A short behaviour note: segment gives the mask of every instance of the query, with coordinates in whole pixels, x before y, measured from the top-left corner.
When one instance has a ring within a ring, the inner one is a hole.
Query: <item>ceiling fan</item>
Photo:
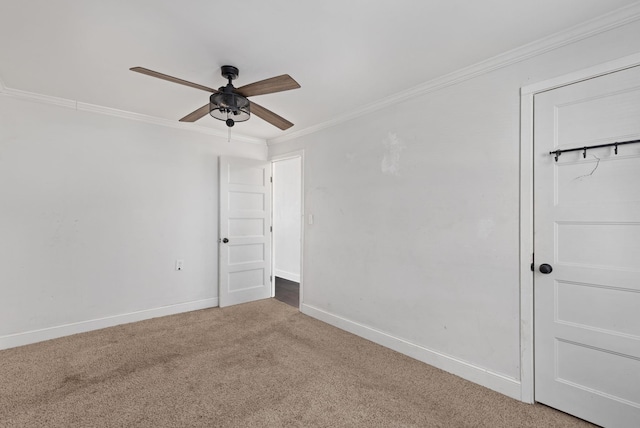
[[[238,77],[239,71],[237,67],[226,65],[221,67],[221,75],[228,80],[228,85],[215,89],[194,83],[141,67],[133,67],[129,70],[212,93],[209,103],[180,119],[181,122],[194,122],[209,114],[215,118],[223,121],[231,128],[235,123],[248,120],[252,113],[282,130],[292,127],[293,123],[248,99],[248,97],[273,93],[300,88],[299,84],[287,74],[274,77],[256,82],[237,88],[233,86],[232,81]]]

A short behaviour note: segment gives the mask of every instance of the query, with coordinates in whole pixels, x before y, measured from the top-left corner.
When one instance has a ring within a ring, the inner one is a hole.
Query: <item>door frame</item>
[[[640,53],[638,53],[537,83],[521,87],[520,124],[520,242],[520,339],[521,371],[520,375],[521,387],[521,401],[528,403],[535,403],[534,366],[534,274],[531,270],[532,257],[534,249],[534,208],[533,204],[534,164],[534,154],[533,150],[534,142],[534,98],[535,94],[571,84],[605,75],[640,65]]]
[[[305,212],[305,202],[304,197],[305,193],[304,180],[304,172],[305,168],[304,155],[304,149],[271,156],[268,160],[271,164],[271,174],[273,178],[273,165],[277,162],[291,159],[300,158],[301,169],[300,182],[300,212],[300,262],[299,303],[298,308],[300,311],[303,301],[304,263],[304,252]],[[274,279],[272,282],[272,297],[275,297],[275,255],[274,248],[275,240],[272,235],[271,250],[271,270],[274,274]],[[272,202],[271,207],[272,225],[273,223],[273,213],[274,209],[273,198],[273,184],[271,187],[271,194]]]

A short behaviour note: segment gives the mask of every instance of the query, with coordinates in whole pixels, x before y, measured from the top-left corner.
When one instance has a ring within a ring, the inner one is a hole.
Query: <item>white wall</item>
[[[251,143],[235,142],[209,135],[14,98],[0,94],[0,348],[8,347],[113,324],[197,308],[217,305],[218,171],[218,155],[227,155],[266,159],[266,146]],[[184,259],[184,271],[175,271],[175,259]]]
[[[274,254],[274,275],[286,279],[296,282],[300,282],[301,206],[301,157],[278,161],[273,163],[273,224]]]
[[[305,149],[305,213],[314,215],[314,225],[305,222],[303,312],[319,318],[511,396],[520,398],[519,275],[519,93],[520,87],[640,51],[640,23],[636,22],[434,91],[314,133],[269,146],[269,156]]]

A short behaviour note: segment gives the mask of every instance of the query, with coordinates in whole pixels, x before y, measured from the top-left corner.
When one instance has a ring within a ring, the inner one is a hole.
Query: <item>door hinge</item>
[[[270,282],[273,282],[273,276],[270,276]]]
[[[271,175],[270,180],[270,182],[273,183],[273,178]]]
[[[273,226],[270,226],[270,232],[274,231],[273,230]]]

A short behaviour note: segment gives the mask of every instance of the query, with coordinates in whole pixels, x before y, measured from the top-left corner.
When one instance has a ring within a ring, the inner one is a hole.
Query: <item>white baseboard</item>
[[[295,282],[300,282],[300,275],[282,270],[276,269],[274,269],[274,276],[275,276],[288,280]]]
[[[206,299],[139,311],[135,312],[68,324],[4,336],[0,336],[0,349],[6,349],[85,332],[148,319],[208,308],[214,307],[218,307],[218,297]]]
[[[441,353],[423,347],[355,322],[306,304],[302,304],[301,312],[312,317],[386,347],[448,372],[513,398],[519,400],[521,399],[521,384],[519,380],[497,373]]]

